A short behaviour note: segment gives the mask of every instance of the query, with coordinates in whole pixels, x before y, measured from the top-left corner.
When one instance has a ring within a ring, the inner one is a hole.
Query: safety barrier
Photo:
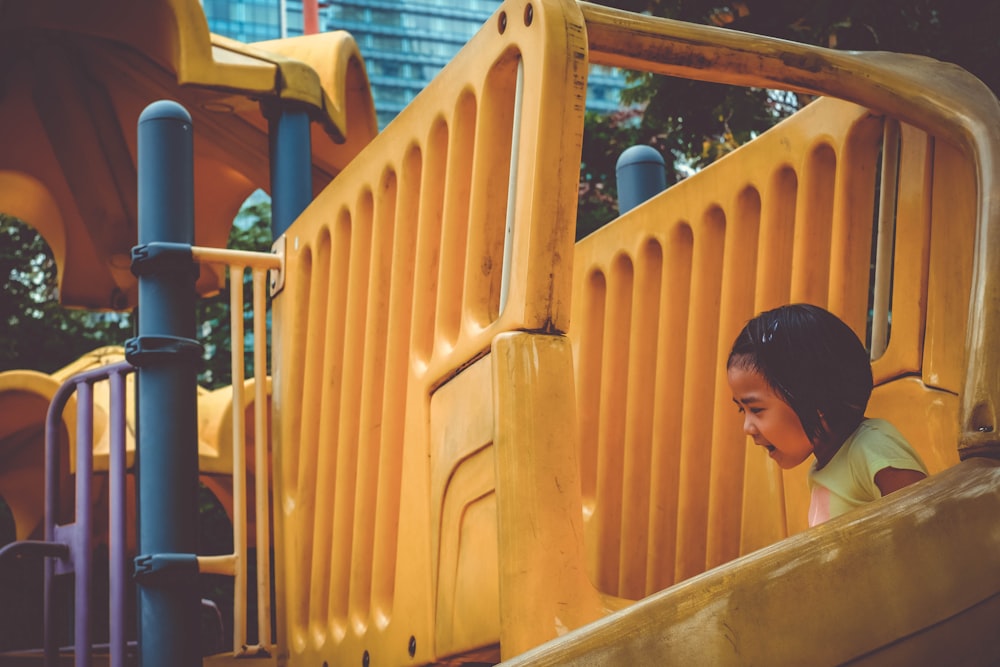
[[[558,331],[566,328],[586,65],[581,21],[557,2],[506,3],[441,74],[325,189],[286,234],[286,276],[284,289],[275,299],[275,469],[279,630],[291,659],[312,663],[409,663],[478,650],[495,658],[500,629],[491,411],[489,365],[470,367],[504,330]],[[462,377],[480,379],[460,397],[467,410],[457,415],[441,408],[445,388]]]
[[[231,360],[232,386],[229,404],[231,442],[219,442],[219,464],[214,472],[228,473],[231,477],[233,536],[233,552],[229,554],[197,557],[199,573],[234,576],[233,656],[268,655],[273,648],[271,603],[272,593],[270,554],[271,533],[270,442],[270,415],[269,384],[267,380],[267,296],[269,272],[274,281],[281,274],[282,258],[277,254],[193,247],[192,256],[195,261],[228,271],[230,288]],[[246,406],[250,400],[243,394],[246,390],[245,343],[243,276],[248,269],[251,276],[252,294],[251,307],[254,381],[253,386],[253,459],[247,460]],[[248,528],[251,524],[255,529],[257,618],[247,619],[248,581]],[[248,645],[248,620],[255,623],[256,644]],[[253,475],[254,487],[251,495],[246,489],[248,475]],[[251,496],[254,501],[251,523],[248,500]],[[203,455],[201,473],[206,472]],[[224,470],[227,463],[232,465],[228,471]]]
[[[201,480],[222,500],[233,521],[234,551],[227,555],[197,557],[198,571],[208,574],[222,574],[234,577],[233,656],[265,655],[273,649],[271,606],[272,589],[269,547],[258,548],[256,575],[257,618],[248,620],[248,528],[254,528],[253,545],[270,545],[269,415],[270,411],[270,381],[258,371],[267,368],[266,296],[268,271],[280,272],[281,258],[272,254],[193,247],[193,258],[219,272],[228,270],[234,288],[230,290],[232,387],[200,394],[199,464]],[[134,547],[134,535],[127,529],[126,516],[135,511],[126,476],[134,454],[131,426],[133,407],[126,402],[126,377],[135,369],[127,362],[121,361],[74,373],[51,398],[46,427],[45,491],[46,503],[45,542],[22,541],[8,547],[7,551],[47,557],[52,565],[47,583],[53,575],[71,572],[76,574],[74,648],[77,664],[91,659],[91,542],[99,533],[93,521],[93,486],[100,483],[96,472],[108,475],[110,596],[110,643],[97,652],[107,652],[112,665],[123,665],[127,655],[125,640],[127,552]],[[253,369],[264,381],[246,380],[243,275],[248,269],[252,275]],[[59,497],[67,470],[75,476],[75,519],[63,525],[57,523],[59,508],[69,505]],[[58,440],[66,422],[76,427],[75,448],[68,461],[61,461]],[[61,375],[96,359],[121,358],[122,348],[103,348],[70,366]],[[45,627],[47,651],[54,657],[58,651],[53,632],[51,602],[47,602]],[[75,419],[64,419],[61,411],[75,397]],[[247,407],[252,406],[250,457],[248,461]],[[252,475],[255,487],[248,492],[246,481]],[[249,644],[250,620],[256,643]],[[24,371],[12,380],[25,384]],[[99,398],[100,414],[95,411],[95,398]],[[43,376],[45,387],[55,381]],[[28,529],[19,525],[19,534]],[[228,417],[229,424],[218,423]]]
[[[959,295],[996,289],[988,272],[951,266],[973,253],[973,230],[993,227],[989,146],[977,142],[978,116],[955,114],[940,93],[910,104],[904,75],[895,88],[866,85],[843,73],[853,66],[876,78],[912,62],[853,56],[555,0],[506,3],[442,74],[324,190],[284,236],[285,284],[275,299],[275,508],[279,661],[415,664],[452,659],[488,661],[518,653],[653,591],[796,531],[800,480],[780,478],[750,456],[725,390],[720,360],[742,322],[756,311],[791,299],[822,302],[863,332],[867,318],[874,212],[884,212],[879,256],[876,335],[885,347],[875,364],[882,388],[872,404],[889,414],[916,395],[935,411],[928,431],[913,436],[938,471],[958,458],[942,434],[958,411],[954,393],[964,380],[961,353],[934,336],[948,320],[983,322]],[[718,81],[839,95],[863,106],[823,101],[788,125],[617,221],[575,249],[571,246],[585,70],[589,62]],[[938,244],[938,197],[954,219]],[[898,169],[879,169],[879,157],[899,149]],[[876,193],[892,182],[900,193],[876,206]],[[883,129],[886,117],[900,119],[899,142]],[[976,422],[988,427],[991,404],[981,403]]]
[[[872,367],[879,387],[868,414],[889,417],[915,443],[934,472],[958,462],[954,432],[962,357],[958,346],[945,344],[936,326],[951,321],[950,336],[962,336],[970,280],[968,268],[975,220],[966,207],[931,208],[932,193],[958,192],[956,199],[971,203],[969,161],[910,126],[893,132],[894,123],[850,103],[822,98],[754,141],[577,244],[574,284],[579,286],[569,333],[575,345],[583,494],[590,574],[602,592],[637,599],[806,528],[808,500],[804,468],[781,472],[745,440],[725,376],[726,356],[743,323],[756,313],[789,302],[809,302],[831,308],[864,338],[868,321],[871,265],[895,273],[891,288],[891,337]],[[873,331],[887,331],[889,310],[874,315]],[[872,239],[880,240],[881,253],[873,253]],[[872,225],[883,219],[882,239]]]
[[[127,361],[78,372],[65,381],[54,394],[46,415],[44,489],[45,499],[44,540],[21,540],[6,546],[0,552],[0,560],[7,556],[20,555],[44,559],[44,652],[46,664],[55,665],[60,653],[56,633],[56,603],[54,578],[59,575],[73,574],[73,663],[79,667],[90,665],[94,648],[92,638],[93,549],[95,518],[92,503],[95,422],[94,396],[95,384],[110,392],[107,415],[109,500],[108,505],[109,642],[106,648],[111,667],[124,667],[126,657],[125,618],[126,602],[126,429],[126,377],[135,370]],[[60,522],[60,494],[65,465],[62,460],[60,442],[63,436],[63,411],[74,395],[76,399],[76,467],[74,508],[71,521]]]

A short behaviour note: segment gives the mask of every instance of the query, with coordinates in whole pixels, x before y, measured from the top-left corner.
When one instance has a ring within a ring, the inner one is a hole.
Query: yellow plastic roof
[[[224,247],[234,216],[243,200],[257,188],[270,189],[267,123],[259,108],[262,101],[279,101],[307,111],[313,119],[312,146],[315,192],[323,188],[378,131],[363,61],[350,34],[340,32],[268,42],[265,49],[211,35],[198,0],[97,0],[90,3],[38,0],[30,3],[0,3],[0,180],[0,211],[22,218],[41,232],[56,255],[63,304],[96,308],[123,308],[135,304],[136,283],[129,270],[129,251],[136,242],[136,125],[139,114],[151,101],[176,99],[191,112],[195,129],[195,244]],[[219,276],[204,270],[198,287],[204,294],[218,288]]]

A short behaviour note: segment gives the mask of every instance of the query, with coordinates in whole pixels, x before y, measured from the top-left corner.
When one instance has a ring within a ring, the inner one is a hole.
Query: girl
[[[727,373],[734,401],[744,416],[744,431],[784,469],[795,467],[813,455],[815,459],[808,474],[811,496],[808,525],[812,526],[925,478],[927,471],[918,454],[892,425],[881,419],[866,419],[864,414],[874,384],[868,354],[860,340],[844,322],[822,308],[806,304],[794,304],[767,311],[750,320],[736,338],[727,363]]]

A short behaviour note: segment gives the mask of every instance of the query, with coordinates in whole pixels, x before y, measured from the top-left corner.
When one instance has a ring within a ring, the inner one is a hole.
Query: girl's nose
[[[752,417],[751,413],[747,411],[744,416],[744,421],[743,428],[746,435],[752,436],[757,434],[757,429]]]

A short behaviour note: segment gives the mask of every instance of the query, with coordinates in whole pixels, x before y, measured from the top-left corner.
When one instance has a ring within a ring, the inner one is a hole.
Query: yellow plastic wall
[[[809,302],[832,309],[865,338],[872,242],[883,118],[846,102],[822,98],[748,145],[579,242],[575,258],[576,296],[569,335],[575,348],[583,495],[589,572],[602,592],[636,599],[804,529],[808,505],[805,467],[783,472],[745,438],[724,374],[731,343],[747,318],[787,302]],[[933,473],[957,462],[957,397],[962,371],[962,348],[953,341],[964,339],[974,221],[969,162],[952,149],[907,126],[902,134],[891,326],[888,348],[872,367],[878,386],[868,414],[890,418],[923,454]],[[940,209],[931,206],[932,194],[955,193]]]
[[[871,81],[902,81],[912,60],[843,54],[641,17],[580,2],[506,2],[448,68],[330,184],[286,233],[285,285],[274,300],[274,450],[278,661],[290,664],[412,664],[511,657],[664,587],[788,536],[804,527],[804,470],[783,475],[758,452],[749,451],[724,380],[724,357],[743,322],[761,309],[800,299],[827,305],[863,335],[867,318],[872,238],[885,114],[902,120],[892,328],[887,349],[874,366],[880,385],[871,409],[896,421],[938,471],[957,463],[957,395],[968,378],[960,345],[977,286],[992,290],[991,273],[964,268],[982,250],[972,239],[995,222],[987,190],[990,149],[976,142],[976,122],[947,106],[946,95],[919,97],[915,84],[883,85]],[[748,146],[573,247],[585,71],[592,61],[729,83],[841,94],[855,103],[822,100]],[[950,84],[944,68],[927,67],[934,83]]]
[[[500,623],[490,364],[476,365],[499,333],[518,330],[557,331],[568,326],[572,250],[586,66],[581,20],[571,4],[521,1],[506,3],[443,72],[322,193],[286,233],[285,289],[275,297],[275,489],[279,651],[298,664],[355,664],[367,657],[371,664],[413,664],[460,653],[496,660]],[[507,257],[509,284],[504,307],[505,224],[514,221]],[[516,103],[519,77],[523,77],[523,101]]]

